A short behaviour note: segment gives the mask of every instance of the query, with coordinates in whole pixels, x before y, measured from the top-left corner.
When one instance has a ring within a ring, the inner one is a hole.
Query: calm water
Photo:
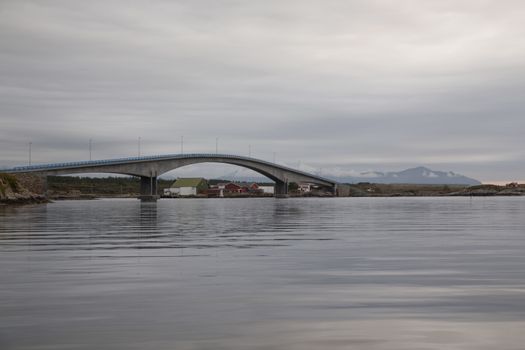
[[[161,200],[156,204],[142,204],[136,200],[65,201],[46,205],[12,208],[0,207],[0,349],[404,349],[525,349],[525,198],[402,198],[270,199]]]

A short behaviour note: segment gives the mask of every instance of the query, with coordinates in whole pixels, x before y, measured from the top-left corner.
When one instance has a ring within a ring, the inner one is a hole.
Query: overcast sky
[[[0,0],[0,167],[28,163],[28,142],[32,142],[33,163],[84,160],[89,158],[88,143],[93,139],[93,159],[137,156],[139,136],[143,155],[180,152],[180,136],[184,135],[184,152],[214,152],[218,136],[220,153],[247,154],[250,144],[252,156],[272,161],[274,151],[278,162],[342,173],[369,170],[398,170],[422,164],[436,170],[453,171],[484,181],[525,180],[525,2],[504,0],[310,1],[221,1],[217,0],[167,1],[19,1]]]

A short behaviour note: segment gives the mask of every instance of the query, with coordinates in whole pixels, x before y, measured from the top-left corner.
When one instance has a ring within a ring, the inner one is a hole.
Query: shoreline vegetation
[[[492,185],[429,185],[407,184],[378,184],[362,182],[357,184],[347,184],[350,188],[350,197],[368,197],[431,196],[514,196],[525,195],[525,184],[510,183],[504,186]],[[115,197],[119,198],[136,197],[139,193],[140,182],[137,178],[125,177],[115,177],[95,178],[60,176],[49,176],[48,181],[48,194],[51,199],[65,199],[72,197],[83,199],[106,197]],[[290,197],[322,197],[324,192],[301,193],[291,190]],[[171,186],[174,180],[158,179],[158,193],[162,193],[164,189]],[[269,195],[242,194],[231,194],[227,197],[237,198],[256,197],[265,197]],[[206,198],[205,194],[192,197]],[[232,180],[222,180],[227,183]]]
[[[381,197],[412,197],[416,196],[423,197],[446,196],[525,196],[525,184],[511,183],[503,186],[488,184],[475,185],[471,186],[465,185],[455,185],[451,184],[443,185],[396,184],[386,184],[361,183],[357,184],[350,184],[350,196]]]
[[[52,200],[95,199],[100,198],[134,198],[138,196],[140,183],[138,179],[130,177],[113,177],[97,178],[66,176],[47,176],[47,182],[42,178],[34,175],[26,174],[10,174],[0,173],[0,205],[46,203]],[[350,190],[350,197],[427,197],[450,196],[525,196],[525,184],[511,183],[503,186],[490,184],[470,186],[462,185],[435,185],[357,183],[359,184],[346,184]],[[324,192],[301,193],[297,191],[290,190],[289,197],[321,197],[326,196]],[[226,198],[270,197],[266,194],[229,194]],[[159,193],[172,184],[174,180],[159,179],[158,184]],[[208,198],[204,194],[190,197],[191,198]]]

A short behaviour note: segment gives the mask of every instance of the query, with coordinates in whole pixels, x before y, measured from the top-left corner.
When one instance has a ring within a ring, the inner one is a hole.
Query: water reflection
[[[138,216],[140,219],[141,228],[144,228],[148,230],[152,228],[157,228],[157,202],[141,202],[139,207],[140,209]]]
[[[523,231],[525,202],[522,198],[463,199],[459,198],[388,198],[384,199],[271,199],[163,200],[156,203],[141,203],[136,200],[115,200],[60,202],[42,206],[0,209],[0,349],[48,348],[111,349],[344,349],[520,349],[525,340],[522,330],[525,316],[525,236]]]

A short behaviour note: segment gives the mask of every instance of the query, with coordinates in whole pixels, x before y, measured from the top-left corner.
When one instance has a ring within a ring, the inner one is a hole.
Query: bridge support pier
[[[275,183],[274,192],[274,196],[277,198],[287,198],[288,196],[288,182],[276,181]]]
[[[140,193],[139,200],[146,202],[157,201],[159,197],[157,193],[157,177],[152,175],[148,177],[146,176],[140,176]]]
[[[334,196],[341,197],[350,197],[351,193],[350,188],[350,186],[345,184],[337,184],[335,185],[334,186]]]

